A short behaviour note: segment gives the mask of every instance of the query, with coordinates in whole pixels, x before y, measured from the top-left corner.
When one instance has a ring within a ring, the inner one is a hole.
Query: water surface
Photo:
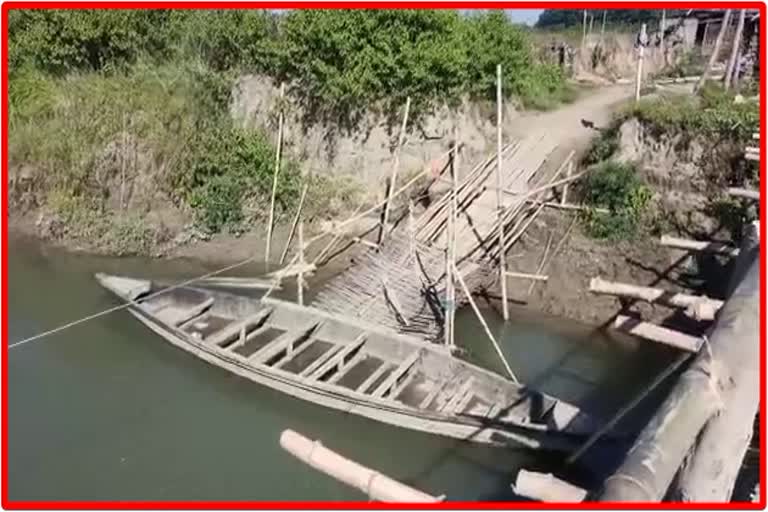
[[[530,451],[491,448],[401,429],[331,410],[275,392],[216,368],[163,341],[123,310],[11,350],[8,355],[8,483],[10,500],[361,500],[365,496],[298,462],[278,446],[280,431],[292,428],[343,454],[430,493],[462,500],[514,499],[509,486],[520,467],[557,468],[560,460]],[[672,355],[662,347],[630,340],[614,341],[586,326],[513,310],[513,320],[505,325],[492,310],[484,311],[515,373],[523,381],[562,398],[587,405],[596,412],[608,414],[651,379]],[[135,258],[107,258],[68,253],[27,240],[11,238],[9,246],[9,344],[66,322],[118,304],[91,276],[98,271],[147,277],[189,278],[213,270],[212,266],[189,260],[166,261]],[[470,308],[457,316],[457,339],[472,359],[501,373],[503,368]],[[263,273],[262,265],[254,265],[229,275]]]

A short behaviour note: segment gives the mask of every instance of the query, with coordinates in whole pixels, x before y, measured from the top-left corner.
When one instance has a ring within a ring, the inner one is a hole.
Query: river
[[[278,446],[279,433],[287,427],[321,441],[330,448],[421,489],[454,500],[514,500],[510,485],[520,467],[556,468],[560,461],[531,451],[491,448],[401,429],[327,409],[280,394],[215,368],[168,344],[121,310],[8,351],[8,498],[14,500],[359,500],[365,496],[301,464]],[[492,310],[484,312],[518,378],[538,388],[607,416],[649,381],[673,357],[670,351],[650,343],[610,338],[587,326],[513,309],[511,321],[506,326]],[[9,344],[118,303],[92,279],[96,271],[147,277],[191,277],[212,270],[213,266],[190,260],[158,260],[100,257],[70,253],[13,236],[9,242]],[[495,352],[470,308],[457,315],[456,338],[474,360],[497,371],[503,371]],[[232,275],[263,272],[257,265]]]

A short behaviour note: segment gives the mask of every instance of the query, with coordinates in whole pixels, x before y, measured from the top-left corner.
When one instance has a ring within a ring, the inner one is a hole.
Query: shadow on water
[[[117,312],[12,350],[8,360],[9,495],[10,499],[231,500],[363,500],[365,496],[305,466],[278,447],[279,432],[289,427],[355,460],[433,494],[446,494],[449,499],[517,500],[510,487],[519,468],[551,470],[563,463],[559,457],[522,449],[498,449],[415,432],[336,412],[275,392],[211,366],[161,340],[124,312]],[[573,403],[596,403],[600,413],[614,410],[626,396],[649,380],[665,355],[628,340],[618,341],[594,335],[588,327],[516,311],[512,322],[504,324],[494,317],[490,322],[521,381]],[[9,343],[117,304],[91,277],[98,271],[149,277],[182,279],[212,271],[214,266],[190,260],[171,261],[87,256],[51,249],[29,241],[11,239],[9,247]],[[499,372],[497,356],[470,311],[461,311],[457,319],[457,338],[476,362]],[[265,266],[259,263],[238,270],[237,275],[262,274]],[[290,298],[293,290],[288,286],[277,295]]]

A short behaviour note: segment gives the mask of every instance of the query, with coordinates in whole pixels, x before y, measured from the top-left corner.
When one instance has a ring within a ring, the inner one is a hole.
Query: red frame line
[[[491,510],[510,509],[626,509],[701,510],[708,509],[763,510],[766,506],[766,413],[765,402],[766,380],[766,279],[760,279],[760,433],[760,497],[757,503],[651,503],[595,502],[573,503],[507,502],[444,502],[437,504],[411,504],[352,501],[141,501],[23,501],[8,499],[8,430],[7,426],[8,404],[8,198],[8,160],[6,155],[2,161],[2,294],[2,334],[3,340],[2,377],[2,474],[0,478],[1,506],[10,510],[100,510],[107,509],[118,510],[139,509],[144,510],[263,509],[395,509],[487,509]],[[128,1],[102,2],[68,1],[56,2],[46,1],[36,2],[19,0],[4,2],[2,6],[2,119],[3,123],[2,154],[8,155],[8,14],[11,9],[83,9],[134,9],[143,8],[172,9],[211,8],[222,9],[243,8],[274,9],[285,8],[337,9],[341,8],[482,9],[497,8],[629,9],[692,8],[747,8],[760,10],[760,65],[761,77],[759,93],[761,107],[766,103],[766,3],[753,1],[705,2],[678,1],[662,2],[608,1],[604,2],[484,1],[371,1],[317,1],[214,2]],[[760,115],[760,255],[761,271],[765,270],[767,261],[765,248],[767,208],[766,203],[766,116]]]

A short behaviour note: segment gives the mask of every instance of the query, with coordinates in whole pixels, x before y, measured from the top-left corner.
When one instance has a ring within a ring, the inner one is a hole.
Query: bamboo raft
[[[586,436],[595,431],[596,423],[577,407],[534,390],[452,356],[446,348],[355,319],[346,318],[313,308],[267,298],[258,299],[224,291],[215,287],[167,285],[146,280],[96,274],[100,284],[128,303],[131,314],[170,343],[214,365],[255,382],[303,400],[401,427],[480,443],[551,450],[571,450]]]

